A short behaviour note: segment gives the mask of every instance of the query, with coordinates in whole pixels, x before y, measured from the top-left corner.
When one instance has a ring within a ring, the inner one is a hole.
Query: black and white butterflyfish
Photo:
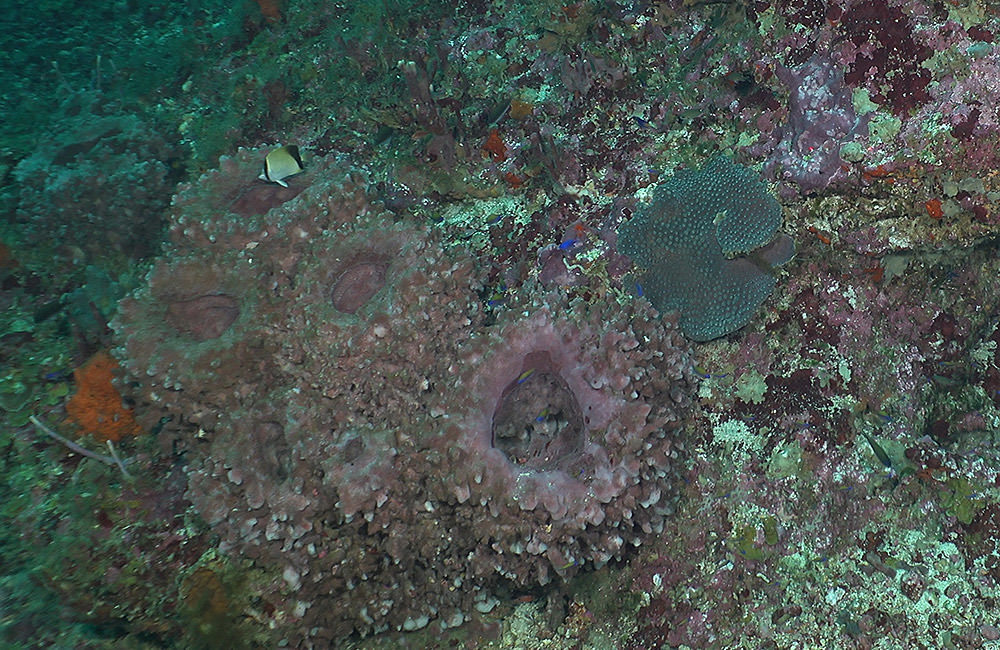
[[[276,183],[284,187],[288,187],[286,179],[303,171],[303,166],[298,147],[294,145],[286,145],[272,150],[266,155],[262,172],[259,177],[262,180]]]

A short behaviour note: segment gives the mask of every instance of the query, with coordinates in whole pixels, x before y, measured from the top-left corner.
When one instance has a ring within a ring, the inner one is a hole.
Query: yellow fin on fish
[[[265,157],[263,170],[259,177],[262,180],[273,182],[287,188],[286,179],[303,171],[302,162],[297,145],[288,145],[279,147],[269,152]]]

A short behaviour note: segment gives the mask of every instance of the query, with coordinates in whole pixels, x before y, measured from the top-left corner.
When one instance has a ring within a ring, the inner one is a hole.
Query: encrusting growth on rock
[[[77,391],[67,404],[66,409],[70,420],[80,427],[82,435],[89,435],[100,442],[109,441],[117,442],[123,437],[136,435],[142,430],[134,418],[132,410],[123,405],[121,396],[112,383],[113,373],[118,366],[117,362],[104,351],[99,351],[73,373],[77,387]]]

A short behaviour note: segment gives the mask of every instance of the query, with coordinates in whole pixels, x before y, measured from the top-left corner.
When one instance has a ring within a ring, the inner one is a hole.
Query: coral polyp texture
[[[480,282],[467,250],[444,246],[441,236],[424,226],[400,221],[368,202],[351,168],[339,162],[315,160],[310,171],[290,179],[289,196],[256,180],[258,152],[243,152],[183,191],[174,204],[173,251],[155,266],[144,289],[124,302],[115,326],[135,394],[157,414],[170,416],[188,462],[188,498],[219,538],[222,550],[249,558],[279,580],[260,588],[272,607],[297,621],[276,632],[293,643],[329,644],[350,634],[421,628],[435,618],[447,627],[495,604],[493,595],[514,588],[535,588],[617,559],[662,527],[675,504],[679,422],[692,403],[691,350],[673,320],[659,318],[647,307],[591,306],[552,294],[511,304],[490,321],[480,307]],[[251,195],[256,208],[239,212]]]
[[[786,235],[775,236],[782,219],[781,208],[761,180],[748,170],[724,157],[716,157],[699,170],[682,169],[654,190],[652,201],[619,229],[619,249],[640,268],[638,281],[642,292],[660,312],[680,312],[680,327],[686,335],[696,341],[705,341],[723,336],[744,326],[759,306],[771,293],[776,283],[773,268],[787,262],[794,253],[794,245]]]

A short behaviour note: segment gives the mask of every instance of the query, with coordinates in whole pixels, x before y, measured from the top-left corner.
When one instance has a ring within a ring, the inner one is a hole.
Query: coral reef
[[[129,16],[169,14],[170,30],[148,24],[137,41],[90,34],[79,48],[66,47],[75,25],[58,42],[53,58],[19,68],[40,86],[94,75],[104,108],[57,114],[40,139],[34,112],[18,111],[4,125],[20,134],[0,148],[0,208],[22,217],[0,225],[0,643],[16,647],[992,647],[1000,640],[1000,16],[990,3],[933,0],[756,0],[754,3],[236,3],[230,11],[163,11],[155,1]],[[68,444],[72,368],[109,343],[103,317],[122,292],[139,284],[112,322],[123,375],[117,383],[149,435],[123,437],[115,445],[121,464],[98,455],[93,437]],[[66,189],[46,175],[47,165],[129,207],[153,206],[152,197],[99,179],[101,168],[118,180],[141,158],[164,206],[175,175],[195,169],[167,206],[167,241],[44,222],[45,191],[61,209]],[[306,155],[287,189],[257,180],[267,143],[297,144]],[[90,131],[113,123],[180,135],[179,149]],[[185,51],[150,75],[140,60],[157,35]],[[120,243],[135,237],[135,249],[164,255],[136,266]],[[52,1],[11,13],[37,25]],[[109,91],[142,86],[143,94],[112,102]],[[657,292],[685,299],[668,314]],[[21,62],[38,44],[0,54]]]
[[[178,152],[165,135],[133,114],[104,114],[98,95],[85,93],[70,98],[62,110],[71,115],[43,138],[33,153],[19,162],[11,172],[18,189],[17,219],[25,224],[25,229],[35,244],[47,238],[59,240],[63,245],[77,247],[90,256],[107,255],[112,249],[130,257],[139,257],[150,254],[164,223],[164,211],[176,181],[169,162]]]
[[[845,80],[852,86],[867,86],[875,100],[890,107],[894,113],[903,114],[929,100],[930,96],[926,89],[931,80],[931,72],[923,64],[932,54],[932,48],[915,40],[911,20],[899,7],[890,5],[886,0],[877,0],[870,2],[858,2],[850,4],[839,17],[840,30],[853,44],[856,53],[846,71]]]
[[[325,644],[349,634],[421,628],[434,618],[447,627],[495,606],[494,593],[548,584],[617,559],[661,528],[673,508],[679,442],[675,434],[693,389],[690,350],[671,319],[655,317],[647,308],[569,304],[557,292],[509,305],[488,324],[480,307],[479,280],[462,248],[444,248],[439,233],[395,219],[367,202],[344,165],[315,159],[284,196],[254,178],[263,150],[241,153],[181,192],[174,204],[173,251],[152,269],[147,287],[126,301],[113,324],[123,345],[119,351],[150,413],[171,415],[189,466],[188,498],[221,539],[221,548],[249,558],[283,580],[261,591],[274,609],[299,621],[276,632],[299,643]]]
[[[722,157],[709,161],[700,171],[682,170],[654,190],[653,201],[619,229],[619,249],[642,268],[638,281],[641,292],[662,312],[680,312],[680,329],[696,342],[714,339],[743,327],[777,282],[770,268],[787,262],[795,252],[790,238],[775,235],[782,218],[780,206],[767,192],[765,186],[745,169]]]

